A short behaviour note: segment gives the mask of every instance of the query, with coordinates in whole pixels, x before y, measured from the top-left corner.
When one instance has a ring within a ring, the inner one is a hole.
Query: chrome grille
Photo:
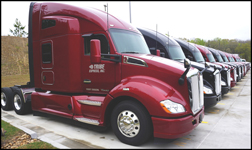
[[[228,87],[230,87],[230,79],[231,81],[230,76],[230,69],[228,69],[227,74],[227,81],[228,85],[227,83]]]
[[[233,71],[234,71],[234,79],[232,79],[236,82],[237,77],[235,76],[237,76],[236,69],[235,67]]]
[[[198,70],[194,69],[195,70],[197,71],[192,71],[188,72],[187,77],[188,78],[191,80],[190,83],[191,89],[190,87],[191,91],[191,97],[192,95],[191,99],[189,95],[189,97],[192,104],[191,107],[191,111],[192,109],[193,114],[195,114],[200,111],[201,107],[202,108],[204,104],[203,86],[203,77],[199,72]]]
[[[215,89],[216,95],[219,95],[221,92],[221,75],[219,71],[220,70],[216,70],[214,73],[215,81]]]
[[[241,79],[241,69],[242,68],[238,67],[239,79]]]

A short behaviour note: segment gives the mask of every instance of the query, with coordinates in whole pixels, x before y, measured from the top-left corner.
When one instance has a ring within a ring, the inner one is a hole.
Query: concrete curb
[[[38,139],[42,141],[50,144],[57,148],[62,149],[70,149],[70,148],[54,141],[46,137],[42,136],[40,136],[38,137],[37,133],[25,127],[17,125],[13,123],[9,120],[6,118],[2,116],[1,115],[1,119],[4,121],[9,123],[13,126],[20,129],[21,130],[30,135],[32,139]]]
[[[70,149],[70,148],[61,144],[51,140],[49,138],[42,136],[38,137],[38,139],[42,141],[43,141],[52,145],[55,147],[59,148],[60,149]]]

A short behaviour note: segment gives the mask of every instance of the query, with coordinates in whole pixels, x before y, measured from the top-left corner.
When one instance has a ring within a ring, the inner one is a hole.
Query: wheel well
[[[145,106],[138,100],[132,97],[126,96],[119,96],[121,97],[114,98],[108,105],[105,112],[105,116],[104,121],[106,126],[110,126],[110,117],[113,110],[116,105],[123,101],[130,100],[128,101],[133,101],[141,105],[145,110],[149,117],[151,117],[151,116]]]

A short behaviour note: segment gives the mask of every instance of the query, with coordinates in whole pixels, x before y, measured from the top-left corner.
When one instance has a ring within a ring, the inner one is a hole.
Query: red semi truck
[[[112,16],[103,11],[89,8],[81,8],[63,4],[55,3],[31,3],[29,14],[29,38],[28,36],[30,81],[25,85],[1,88],[1,106],[3,110],[9,110],[13,108],[17,114],[25,114],[31,109],[34,115],[41,113],[55,115],[81,122],[98,126],[112,126],[113,131],[120,141],[133,145],[139,145],[147,141],[151,136],[172,139],[181,137],[191,132],[202,120],[204,116],[203,85],[203,81],[202,76],[197,69],[190,67],[190,61],[186,59],[184,64],[157,56],[151,55],[142,35],[137,29],[130,24]]]

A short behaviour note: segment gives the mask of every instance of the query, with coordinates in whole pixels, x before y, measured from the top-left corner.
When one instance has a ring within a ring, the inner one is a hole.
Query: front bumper
[[[200,124],[204,117],[204,107],[195,115],[190,115],[185,117],[173,119],[160,118],[156,117],[152,117],[153,126],[154,132],[154,137],[161,138],[170,139],[174,139],[179,138],[188,134],[196,127]]]
[[[229,86],[222,86],[222,90],[221,88],[222,92],[221,90],[222,94],[222,95],[227,94],[229,92],[230,88]]]
[[[221,100],[222,96],[221,94],[217,95],[209,96],[205,94],[204,95],[204,104],[205,108],[209,108],[214,106],[218,103],[217,102]]]
[[[233,87],[237,84],[236,83],[235,81],[231,81],[231,87]]]

